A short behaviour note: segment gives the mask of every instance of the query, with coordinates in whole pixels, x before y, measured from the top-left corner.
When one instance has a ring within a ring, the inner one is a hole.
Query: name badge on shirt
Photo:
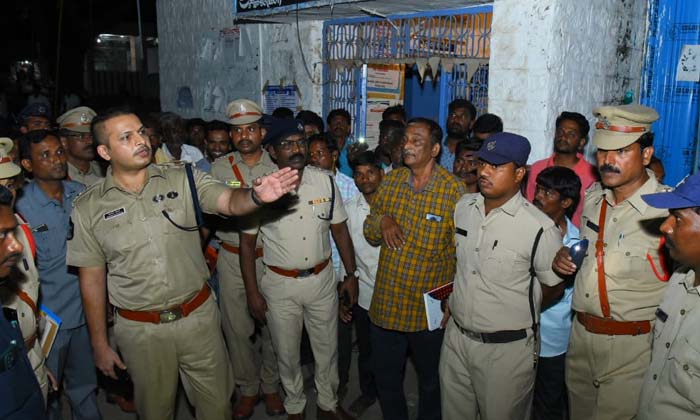
[[[308,201],[308,204],[311,205],[317,205],[323,203],[330,202],[332,198],[328,197],[324,197],[326,198],[319,198],[312,200]]]
[[[116,209],[103,214],[103,219],[106,221],[114,218],[119,217],[125,214],[125,208],[121,207],[123,208]]]
[[[242,184],[241,183],[240,181],[234,180],[230,180],[225,183],[230,187],[235,188],[240,188]]]
[[[426,220],[440,222],[442,221],[442,217],[441,216],[429,213],[427,213],[426,216]]]
[[[660,321],[665,323],[668,317],[668,316],[661,308],[657,308],[655,315]]]
[[[594,232],[599,233],[599,226],[595,224],[589,220],[586,222],[586,226],[587,226],[594,231]]]

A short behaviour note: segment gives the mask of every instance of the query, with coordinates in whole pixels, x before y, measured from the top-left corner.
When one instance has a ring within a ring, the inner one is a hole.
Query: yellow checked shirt
[[[364,225],[364,233],[369,243],[380,243],[382,239],[380,224],[383,215],[391,216],[399,225],[406,239],[406,243],[401,249],[393,250],[385,246],[381,247],[373,299],[370,308],[370,317],[373,323],[385,329],[409,332],[427,329],[427,322],[423,298],[423,293],[436,287],[453,281],[455,272],[455,237],[454,214],[456,204],[466,192],[464,183],[440,166],[436,165],[429,181],[422,191],[416,193],[411,185],[411,171],[407,168],[397,169],[386,175],[381,184]]]

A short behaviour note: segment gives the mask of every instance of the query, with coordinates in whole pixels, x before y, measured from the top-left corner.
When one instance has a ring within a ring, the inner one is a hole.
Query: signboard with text
[[[266,11],[284,7],[286,6],[299,5],[302,7],[304,3],[311,3],[314,1],[304,0],[235,0],[236,13],[242,13],[258,11]]]

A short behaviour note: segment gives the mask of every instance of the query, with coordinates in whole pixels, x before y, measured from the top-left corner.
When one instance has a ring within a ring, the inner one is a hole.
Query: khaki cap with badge
[[[259,105],[248,99],[238,99],[228,104],[226,111],[228,116],[228,123],[235,125],[243,125],[252,123],[260,120],[263,116],[263,112]]]
[[[86,133],[90,132],[92,119],[96,116],[95,111],[88,107],[82,106],[69,110],[57,118],[57,122],[59,125],[59,129],[82,133]]]
[[[659,114],[652,108],[641,105],[634,104],[630,105],[610,106],[597,107],[593,110],[594,116],[598,118],[596,125],[596,132],[593,141],[594,145],[600,149],[607,150],[615,150],[623,148],[633,143],[646,133],[651,132],[651,124],[659,119]]]
[[[0,140],[0,179],[5,179],[14,177],[20,174],[21,170],[19,166],[15,164],[10,154],[14,146],[13,141],[9,138],[2,137]]]

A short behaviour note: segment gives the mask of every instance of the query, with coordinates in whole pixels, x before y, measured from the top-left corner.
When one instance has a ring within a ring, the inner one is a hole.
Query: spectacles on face
[[[306,149],[307,147],[306,141],[302,139],[303,140],[298,140],[294,141],[290,140],[283,140],[278,143],[278,147],[282,150],[283,150],[287,151],[292,149],[296,146],[299,149]]]
[[[79,141],[85,142],[90,141],[94,138],[93,137],[91,133],[71,133],[66,136],[74,140]]]

